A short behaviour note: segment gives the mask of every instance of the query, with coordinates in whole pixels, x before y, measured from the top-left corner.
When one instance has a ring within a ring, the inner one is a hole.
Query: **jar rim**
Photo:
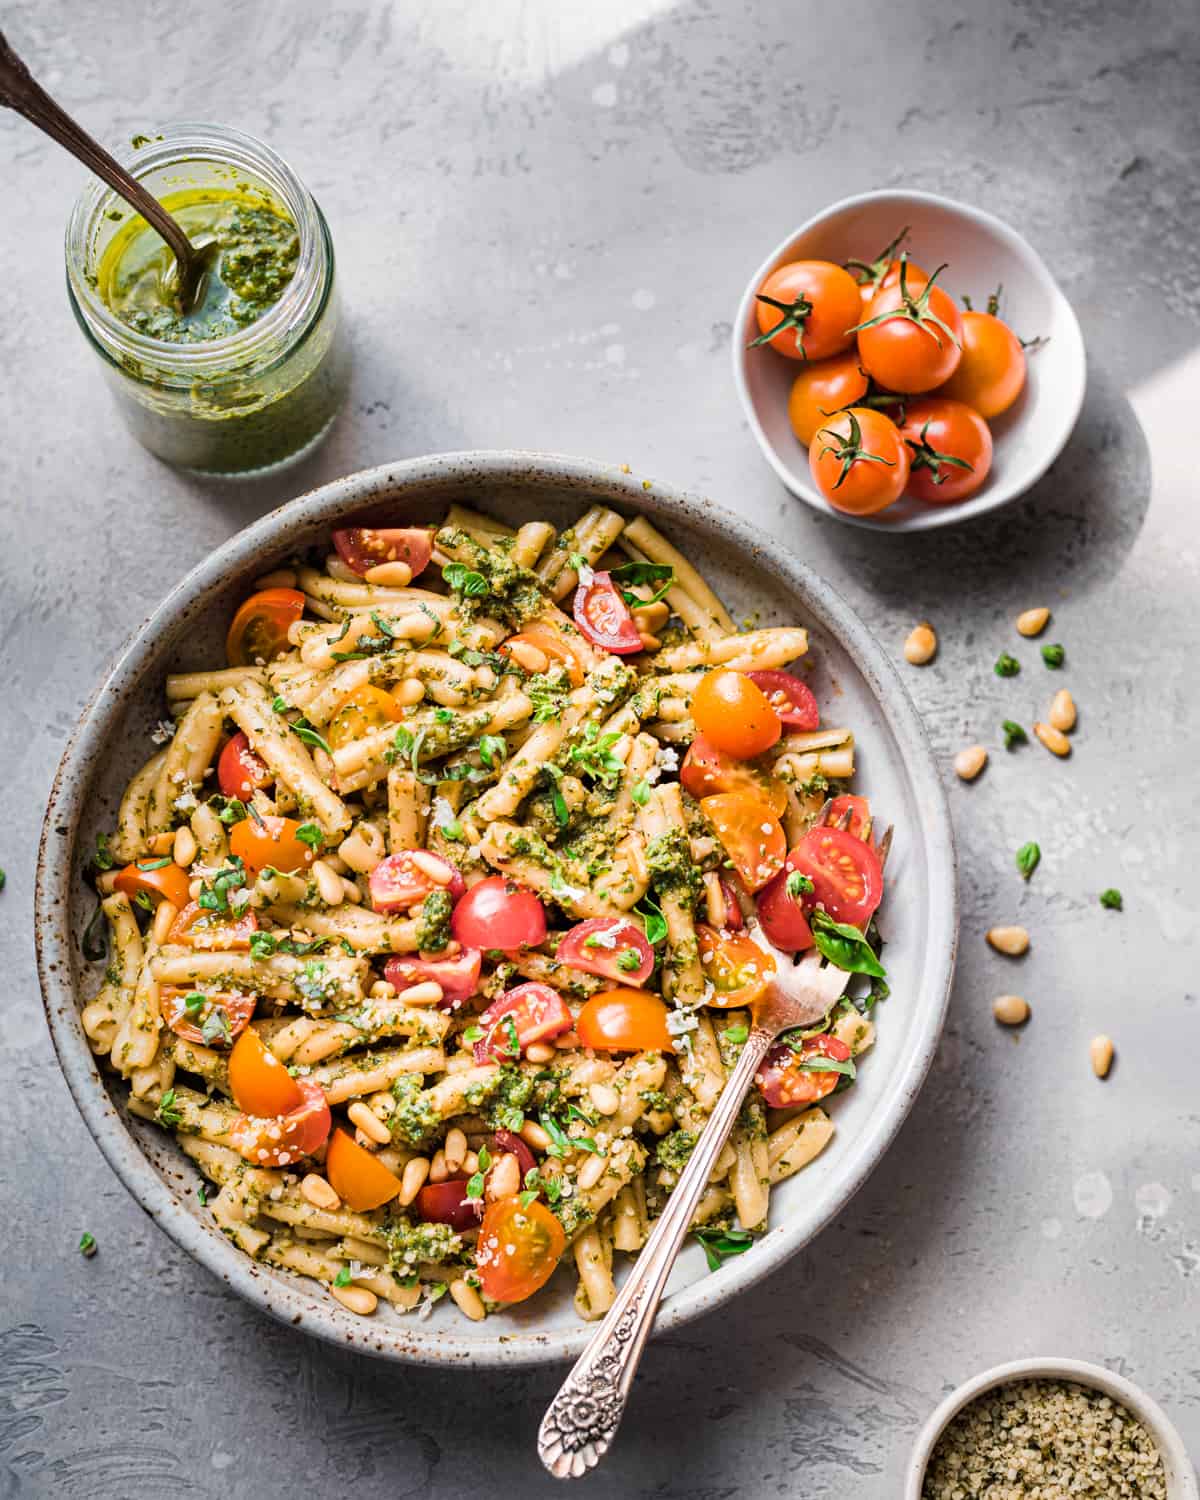
[[[306,324],[315,286],[317,311],[324,302],[321,280],[326,269],[326,239],[315,200],[285,160],[262,141],[230,126],[189,121],[162,126],[151,141],[112,154],[138,181],[157,168],[192,162],[208,162],[240,169],[263,180],[285,205],[298,232],[299,250],[295,271],[277,302],[255,321],[222,337],[189,344],[155,338],[134,329],[115,315],[87,276],[89,243],[102,214],[123,199],[99,179],[92,179],[75,202],[67,226],[65,244],[68,284],[87,329],[107,353],[173,369],[190,376],[227,372],[258,357],[273,338],[296,333],[297,313]]]

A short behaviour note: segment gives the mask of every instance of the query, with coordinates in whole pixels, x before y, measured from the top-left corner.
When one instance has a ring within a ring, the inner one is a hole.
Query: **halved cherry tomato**
[[[868,407],[856,407],[838,415],[821,428],[809,451],[809,466],[815,485],[834,508],[849,514],[874,514],[899,500],[908,482],[910,455],[895,424],[883,413]]]
[[[993,443],[988,425],[976,411],[961,401],[943,399],[940,395],[907,403],[899,430],[911,454],[908,494],[928,503],[951,503],[968,498],[979,490],[987,478],[992,463]]]
[[[827,261],[807,260],[787,263],[769,274],[756,293],[756,316],[760,333],[750,347],[766,343],[788,358],[820,360],[839,353],[853,344],[853,330],[861,315],[861,297],[855,280],[844,268]]]
[[[865,797],[850,794],[841,794],[831,800],[826,811],[824,821],[828,826],[841,827],[846,814],[850,814],[849,822],[845,824],[846,830],[856,838],[863,839],[863,829],[871,818],[870,803]]]
[[[557,991],[543,983],[533,981],[519,984],[495,1001],[480,1015],[478,1023],[484,1034],[474,1045],[476,1063],[514,1061],[533,1043],[550,1040],[571,1030],[574,1022],[570,1011]]]
[[[358,1144],[348,1132],[340,1128],[334,1128],[329,1138],[325,1162],[325,1173],[330,1184],[348,1207],[356,1212],[368,1212],[394,1199],[401,1191],[402,1183],[378,1158]]]
[[[511,655],[510,646],[516,643],[524,643],[535,647],[548,657],[561,662],[565,668],[572,687],[582,686],[589,664],[584,646],[574,630],[565,621],[561,627],[541,621],[535,620],[518,633],[502,643],[497,649],[500,655]]]
[[[962,356],[962,315],[953,299],[932,278],[919,285],[905,276],[878,292],[864,310],[865,316],[858,330],[858,352],[865,371],[889,391],[913,394],[929,391],[947,381],[954,373]]]
[[[166,856],[152,856],[135,861],[120,871],[115,878],[114,887],[133,900],[140,892],[145,894],[156,904],[164,898],[181,910],[189,901],[189,880],[186,872]]]
[[[246,1029],[239,1037],[230,1055],[228,1068],[230,1090],[237,1105],[245,1114],[264,1118],[287,1115],[305,1102],[300,1080],[291,1076],[284,1065],[268,1049],[256,1031]]]
[[[814,945],[807,914],[814,898],[810,895],[793,896],[788,893],[787,881],[794,869],[790,854],[782,871],[758,893],[756,904],[758,916],[766,936],[775,947],[790,953],[806,951]]]
[[[789,864],[812,880],[814,888],[810,904],[821,906],[834,920],[863,928],[879,905],[883,894],[882,868],[875,848],[845,830],[827,827],[814,827],[807,832],[789,857]]]
[[[790,673],[780,670],[763,670],[747,673],[749,677],[765,694],[771,707],[783,724],[804,732],[814,731],[819,727],[820,719],[818,704],[810,688],[802,681]]]
[[[530,1148],[522,1138],[513,1132],[505,1130],[496,1130],[492,1136],[492,1153],[494,1158],[502,1154],[511,1153],[518,1158],[522,1183],[527,1173],[536,1169],[536,1160]]]
[[[534,947],[545,940],[547,928],[545,910],[538,898],[529,890],[501,875],[488,877],[472,886],[455,906],[451,920],[452,935],[462,946],[512,953],[524,947]]]
[[[251,935],[258,930],[257,916],[252,908],[246,907],[238,914],[209,911],[201,908],[197,902],[189,901],[176,916],[168,932],[168,943],[184,944],[206,951],[244,950],[249,948]]]
[[[428,528],[378,528],[356,527],[333,530],[332,537],[337,552],[350,569],[361,576],[374,567],[388,562],[401,561],[408,565],[414,578],[424,570],[432,554],[432,531]]]
[[[230,853],[242,859],[249,877],[254,878],[265,868],[272,867],[283,873],[293,873],[308,867],[317,855],[315,849],[296,837],[296,831],[303,825],[296,820],[272,815],[259,818],[249,817],[235,824],[229,835]]]
[[[435,890],[446,889],[454,901],[464,893],[465,885],[461,873],[448,860],[424,850],[401,850],[387,856],[369,874],[369,887],[372,906],[376,912],[391,913],[407,910],[421,902]]]
[[[696,799],[724,792],[742,791],[754,794],[769,805],[776,816],[781,816],[787,805],[787,789],[780,780],[745,765],[719,749],[704,734],[697,734],[689,747],[679,771],[679,779],[684,788]]]
[[[721,874],[718,879],[721,888],[725,912],[725,919],[723,924],[723,931],[741,931],[745,925],[740,905],[731,882]]]
[[[468,1199],[465,1192],[470,1178],[461,1176],[433,1184],[428,1183],[419,1190],[415,1202],[418,1215],[424,1221],[446,1224],[457,1232],[465,1232],[476,1228],[482,1219],[484,1205],[482,1199]]]
[[[778,818],[761,798],[751,793],[733,792],[700,799],[700,808],[713,827],[720,841],[747,889],[752,892],[759,890],[782,868],[787,852],[786,839]]]
[[[939,395],[963,402],[990,421],[1013,405],[1023,388],[1026,378],[1026,357],[1020,341],[1012,330],[997,317],[987,312],[967,311],[962,314],[962,357],[957,368],[946,384],[939,389]]]
[[[552,1212],[537,1199],[523,1205],[519,1195],[498,1200],[489,1206],[484,1216],[476,1248],[476,1261],[482,1294],[492,1301],[511,1303],[523,1301],[541,1288],[553,1273],[567,1245],[563,1228]]]
[[[584,637],[594,645],[612,653],[624,655],[643,650],[640,634],[631,612],[608,572],[595,572],[587,584],[581,582],[574,596],[573,613],[575,621]]]
[[[350,694],[329,723],[325,736],[331,748],[335,749],[374,730],[403,719],[403,709],[392,694],[371,684],[366,684]]]
[[[851,1056],[850,1048],[837,1037],[825,1034],[804,1040],[798,1053],[786,1042],[778,1043],[768,1052],[756,1076],[755,1081],[766,1103],[773,1108],[784,1108],[815,1103],[834,1091],[842,1075],[835,1071],[810,1071],[803,1066],[815,1058],[828,1057],[840,1062],[846,1062]]]
[[[698,730],[717,748],[739,759],[748,759],[762,754],[779,740],[782,732],[780,721],[760,687],[746,674],[727,668],[716,668],[702,677],[692,697],[691,714]]]
[[[231,1146],[254,1166],[277,1167],[290,1165],[317,1151],[327,1140],[331,1125],[331,1112],[320,1084],[301,1078],[297,1083],[302,1103],[285,1115],[264,1117],[245,1113],[238,1117],[229,1131],[228,1139]],[[245,1030],[234,1048],[253,1032]]]
[[[441,986],[443,994],[441,1009],[456,1010],[477,992],[481,973],[482,953],[478,948],[463,948],[456,956],[444,958],[421,958],[414,956],[393,956],[386,961],[384,971],[386,980],[400,992],[410,986],[432,980]]]
[[[702,922],[696,925],[703,974],[714,990],[707,1002],[711,1007],[726,1008],[750,1005],[763,993],[776,966],[773,958],[759,947],[747,933],[720,932]]]
[[[255,1010],[256,996],[251,993],[228,991],[205,993],[204,1004],[197,1008],[189,1008],[186,1003],[189,997],[201,992],[164,985],[160,990],[160,1002],[163,1019],[175,1034],[187,1041],[209,1045],[222,1045],[230,1042],[244,1031]],[[214,1039],[206,1038],[204,1026],[216,1012],[224,1012],[225,1023],[216,1034]]]
[[[617,988],[597,993],[585,1003],[575,1020],[575,1028],[583,1045],[598,1050],[612,1051],[671,1050],[671,1037],[667,1027],[668,1008],[658,996],[643,990]]]
[[[816,433],[836,412],[859,401],[868,391],[869,379],[860,366],[856,350],[852,349],[828,359],[810,362],[802,367],[794,380],[788,400],[788,416],[797,439],[806,446],[811,444]]]
[[[247,735],[239,729],[224,746],[218,761],[217,773],[220,790],[225,797],[248,801],[256,790],[271,785],[274,778],[266,764],[250,746]]]
[[[638,927],[627,919],[597,918],[578,923],[567,932],[558,945],[556,956],[559,961],[571,967],[621,983],[640,987],[650,976],[654,967],[654,950]]]
[[[228,631],[226,645],[227,657],[231,666],[243,666],[269,662],[290,648],[288,629],[303,616],[305,597],[301,592],[288,588],[270,588],[251,595],[238,609]]]

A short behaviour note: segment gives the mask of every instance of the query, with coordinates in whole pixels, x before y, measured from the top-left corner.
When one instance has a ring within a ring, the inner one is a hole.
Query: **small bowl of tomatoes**
[[[1087,379],[1084,346],[1076,315],[1042,259],[1014,229],[982,210],[928,193],[885,190],[841,200],[810,219],[775,249],[750,280],[735,320],[732,346],[735,382],[754,437],[786,489],[811,507],[853,524],[876,529],[920,530],[953,524],[995,509],[1027,492],[1061,453],[1080,413]]]

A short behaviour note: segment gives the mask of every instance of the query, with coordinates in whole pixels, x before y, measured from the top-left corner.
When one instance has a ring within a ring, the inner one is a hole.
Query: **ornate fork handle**
[[[629,1391],[676,1256],[717,1159],[736,1120],[753,1077],[772,1042],[774,1034],[762,1027],[754,1026],[665,1209],[605,1319],[581,1355],[544,1416],[538,1435],[538,1453],[549,1472],[560,1478],[578,1477],[598,1463],[613,1441],[622,1418]]]

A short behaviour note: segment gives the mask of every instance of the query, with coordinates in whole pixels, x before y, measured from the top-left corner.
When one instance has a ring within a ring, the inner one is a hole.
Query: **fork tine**
[[[881,870],[886,864],[891,850],[894,830],[894,826],[889,826],[884,833],[879,843],[878,854]]]
[[[875,820],[871,817],[867,817],[863,823],[860,832],[860,838],[865,842],[870,842]]]
[[[848,807],[837,822],[837,828],[844,831],[848,831],[853,817],[853,809]]]

